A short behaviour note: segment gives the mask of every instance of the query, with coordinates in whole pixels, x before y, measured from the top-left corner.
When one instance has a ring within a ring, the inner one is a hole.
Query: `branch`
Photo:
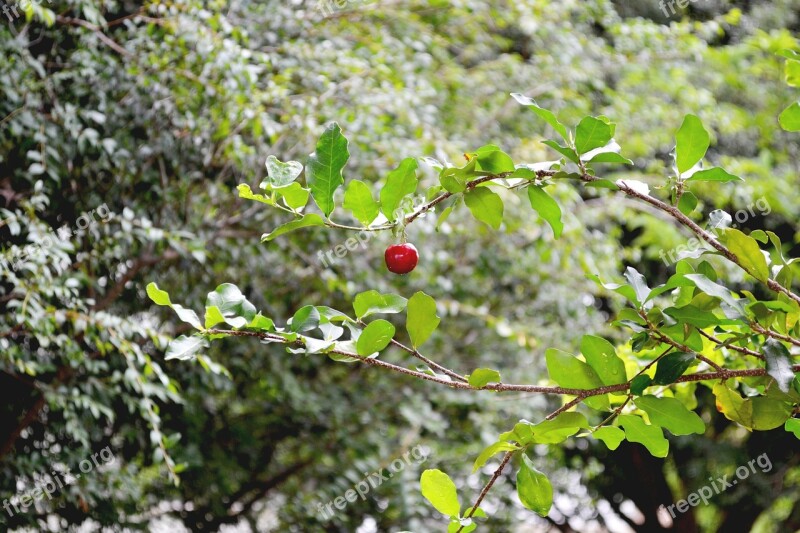
[[[698,328],[697,330],[700,334],[716,344],[721,347],[723,347],[748,355],[755,357],[761,360],[765,360],[765,357],[761,353],[745,348],[732,344],[728,344],[711,334],[706,332],[703,330]]]
[[[473,390],[487,390],[499,392],[506,392],[510,391],[575,396],[584,398],[611,393],[628,391],[630,387],[630,381],[615,385],[610,385],[589,389],[578,389],[555,386],[546,386],[518,384],[494,383],[478,388],[461,381],[453,381],[412,370],[380,360],[341,350],[334,349],[327,352],[359,360],[363,363],[456,389]],[[723,380],[742,377],[755,377],[767,375],[766,369],[761,368],[733,370],[722,369],[718,371],[685,375],[678,378],[675,383],[717,380]],[[302,340],[290,341],[277,334],[251,331],[208,329],[204,333],[208,335],[214,335],[248,337],[253,337],[272,342],[301,347],[305,346]],[[794,372],[800,371],[800,364],[792,366]]]
[[[670,215],[692,231],[696,235],[714,248],[730,261],[749,273],[735,254],[729,249],[723,245],[710,233],[704,230],[692,220],[675,207],[647,194],[642,193],[630,187],[623,180],[619,180],[615,183],[619,189],[627,195],[641,200]],[[800,304],[800,296],[771,279],[762,282],[772,291],[781,293]],[[583,173],[581,177],[582,181],[589,182],[599,181],[600,178]]]
[[[476,510],[480,505],[487,494],[498,479],[506,465],[507,465],[517,450],[515,450],[506,452],[498,468],[496,469],[491,478],[483,488],[471,509],[465,516],[464,518],[471,518]],[[455,533],[459,533],[463,530],[464,526],[462,525]]]

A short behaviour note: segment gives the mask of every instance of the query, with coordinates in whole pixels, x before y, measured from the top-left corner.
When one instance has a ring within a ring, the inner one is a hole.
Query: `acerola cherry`
[[[396,274],[406,274],[414,270],[418,262],[419,257],[418,252],[414,245],[409,243],[394,245],[388,247],[385,252],[385,260],[388,270]]]

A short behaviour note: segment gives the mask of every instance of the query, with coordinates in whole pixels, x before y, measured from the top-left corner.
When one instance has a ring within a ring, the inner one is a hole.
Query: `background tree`
[[[252,303],[273,317],[287,317],[309,302],[347,310],[356,294],[368,288],[409,295],[433,288],[448,314],[427,346],[447,366],[492,367],[530,383],[545,375],[544,349],[554,346],[577,353],[582,334],[618,335],[604,325],[622,303],[584,275],[613,279],[629,265],[657,280],[669,273],[658,254],[685,242],[679,231],[622,200],[608,200],[603,192],[557,188],[566,226],[557,247],[547,226],[531,223],[527,205],[507,204],[502,240],[460,209],[436,232],[430,219],[409,227],[409,237],[424,244],[426,265],[405,281],[386,277],[380,255],[392,238],[386,233],[327,269],[315,255],[342,242],[343,234],[316,231],[292,234],[263,247],[257,240],[285,217],[232,197],[242,181],[255,188],[265,176],[265,156],[304,160],[327,122],[339,120],[351,141],[348,177],[377,183],[406,156],[427,155],[451,162],[491,140],[521,162],[553,159],[540,121],[523,115],[507,93],[528,93],[571,125],[587,114],[605,114],[621,122],[615,137],[632,160],[660,183],[669,166],[672,135],[686,112],[698,114],[714,139],[708,160],[748,179],[742,185],[697,185],[698,213],[721,208],[733,214],[764,196],[772,213],[747,219],[747,226],[774,230],[789,247],[797,240],[796,140],[776,127],[775,117],[797,94],[784,84],[780,50],[796,49],[797,7],[792,2],[694,3],[684,19],[665,20],[651,6],[623,8],[608,2],[404,2],[352,4],[323,18],[314,4],[267,2],[150,4],[70,1],[31,6],[31,23],[18,19],[1,27],[0,176],[5,203],[2,249],[8,259],[53,228],[75,228],[80,215],[106,204],[113,217],[71,237],[70,243],[36,250],[19,269],[2,269],[2,368],[9,399],[3,409],[3,495],[13,495],[16,483],[60,464],[71,466],[109,444],[119,464],[61,491],[57,502],[2,520],[56,530],[85,521],[144,529],[171,519],[211,530],[224,523],[350,531],[358,527],[425,529],[440,524],[417,491],[418,470],[382,485],[379,493],[323,522],[315,509],[417,443],[431,450],[424,468],[441,468],[455,477],[457,486],[477,488],[484,479],[461,468],[521,416],[537,421],[559,405],[521,394],[514,400],[442,390],[355,367],[290,356],[253,342],[228,341],[208,352],[208,368],[162,361],[166,338],[184,333],[146,304],[145,283],[154,279],[186,305],[204,301],[209,288],[234,279]],[[653,528],[652,502],[684,495],[690,487],[768,447],[776,467],[768,481],[782,496],[758,489],[756,476],[697,511],[695,520],[704,530],[756,521],[773,530],[786,524],[797,497],[791,436],[781,431],[743,436],[719,414],[706,394],[698,409],[714,421],[716,446],[686,436],[674,439],[668,461],[641,463],[634,448],[607,460],[634,465],[652,484],[602,466],[603,447],[569,446],[542,465],[562,496],[549,519],[563,528],[641,520],[623,511],[632,500]],[[498,490],[487,500],[498,507],[493,524],[529,522],[511,492]],[[169,481],[169,469],[182,471],[178,488]],[[623,168],[608,177],[625,178]]]

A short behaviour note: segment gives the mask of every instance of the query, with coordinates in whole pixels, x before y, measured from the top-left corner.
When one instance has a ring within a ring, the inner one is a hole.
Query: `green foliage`
[[[284,502],[270,517],[279,529],[355,530],[369,518],[381,530],[433,531],[437,524],[413,486],[413,468],[326,521],[310,508],[344,493],[368,471],[377,471],[410,437],[430,447],[460,488],[475,486],[460,465],[485,449],[501,420],[519,416],[519,401],[499,402],[508,383],[547,387],[545,349],[555,345],[597,385],[619,387],[613,393],[584,397],[552,393],[525,404],[525,416],[536,420],[576,399],[570,409],[540,423],[522,421],[481,460],[540,444],[537,468],[554,474],[552,491],[569,504],[549,517],[560,522],[567,508],[584,510],[617,493],[636,503],[650,528],[655,518],[639,478],[597,464],[622,465],[632,449],[663,453],[662,430],[692,433],[669,443],[681,451],[645,474],[679,498],[694,478],[706,479],[769,449],[786,451],[798,432],[796,362],[798,303],[775,287],[796,287],[796,138],[777,129],[800,130],[796,91],[779,85],[781,66],[789,86],[797,87],[797,56],[792,5],[754,2],[740,10],[712,4],[665,23],[657,9],[635,3],[469,2],[444,7],[421,1],[373,7],[354,3],[330,16],[304,5],[272,1],[221,6],[190,1],[175,7],[58,2],[26,9],[26,18],[0,28],[1,254],[20,268],[0,268],[0,350],[5,391],[3,485],[8,496],[55,463],[74,466],[110,442],[120,466],[86,477],[53,500],[12,518],[9,528],[122,527],[155,530],[162,515],[197,531],[255,521],[276,501]],[[766,524],[798,528],[794,487],[765,474],[694,513],[701,530],[724,530]],[[702,228],[715,228],[713,209],[735,212],[764,197],[772,214],[755,213],[737,230],[714,232],[741,264],[733,264],[719,251],[696,250],[664,266],[658,252],[685,245],[689,234],[628,196],[626,184],[678,208]],[[378,266],[388,236],[381,229],[404,233],[420,247],[424,262],[407,278],[388,278]],[[537,516],[519,519],[519,503],[501,483],[488,496],[495,511],[487,530],[547,526]],[[115,216],[35,253],[24,250],[105,201]],[[369,227],[374,239],[335,263],[321,264],[314,255],[345,243],[337,229]],[[447,527],[471,532],[485,512],[458,507]],[[453,376],[386,341],[393,335],[455,371]],[[524,111],[512,108],[498,82],[536,94],[537,101],[515,94]],[[385,374],[374,365],[387,362],[438,381]],[[797,477],[790,457],[770,451],[778,472]],[[676,162],[666,156],[686,110],[695,114],[678,131]],[[519,501],[545,507],[526,480]],[[681,351],[694,355],[689,368],[664,364]],[[433,173],[404,156],[436,155]],[[716,373],[722,367],[727,377],[692,382],[695,374]],[[436,286],[436,303],[410,296]],[[585,277],[608,280],[625,271],[619,284],[596,285]],[[591,527],[606,528],[604,513],[595,514]],[[173,302],[205,304],[198,314]],[[587,487],[563,483],[567,470]],[[700,442],[698,414],[709,423]],[[735,424],[768,433],[735,432]],[[369,369],[352,364],[374,355]],[[422,213],[419,199],[438,204]],[[551,372],[572,383],[561,367]],[[179,318],[164,320],[165,306]],[[360,321],[385,312],[385,320]]]

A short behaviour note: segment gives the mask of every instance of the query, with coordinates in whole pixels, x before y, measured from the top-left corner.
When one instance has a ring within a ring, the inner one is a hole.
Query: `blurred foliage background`
[[[681,10],[676,2],[587,0],[448,1],[182,0],[167,2],[51,0],[6,13],[0,27],[0,296],[0,499],[36,485],[39,474],[71,467],[109,445],[116,460],[19,514],[0,513],[0,528],[16,530],[315,531],[433,531],[442,523],[417,491],[422,468],[442,468],[455,478],[462,494],[476,494],[487,476],[468,473],[476,454],[519,419],[538,420],[555,406],[550,398],[452,392],[369,368],[288,354],[279,347],[230,340],[213,348],[202,365],[163,361],[166,340],[180,332],[172,316],[150,305],[143,287],[153,280],[187,306],[201,305],[207,292],[223,282],[236,282],[255,305],[279,318],[310,302],[347,309],[356,293],[371,289],[408,295],[422,289],[445,305],[442,323],[427,352],[443,364],[460,369],[495,367],[522,383],[542,380],[546,347],[573,348],[584,333],[615,337],[608,323],[620,303],[585,277],[593,273],[609,280],[632,264],[650,279],[664,281],[671,270],[658,256],[688,238],[653,214],[597,190],[557,189],[567,225],[560,241],[509,197],[504,234],[489,232],[461,209],[437,232],[434,216],[409,228],[423,260],[413,276],[388,276],[381,255],[391,236],[381,235],[327,268],[317,257],[349,236],[311,229],[262,245],[258,237],[279,224],[272,211],[239,201],[235,185],[261,181],[267,155],[304,161],[327,122],[338,120],[352,144],[347,176],[375,182],[404,157],[430,156],[451,162],[489,141],[527,162],[550,160],[544,125],[508,98],[511,91],[527,94],[573,123],[585,114],[603,114],[618,122],[617,140],[657,187],[663,181],[674,132],[685,113],[697,113],[714,136],[709,159],[746,178],[746,184],[699,189],[704,213],[718,207],[733,213],[764,197],[771,207],[745,224],[778,232],[784,242],[798,243],[798,139],[776,128],[776,115],[796,96],[784,85],[780,49],[799,49],[800,0],[696,0]],[[615,451],[567,443],[560,454],[540,458],[557,491],[554,510],[546,521],[521,508],[505,478],[488,497],[492,531],[656,531],[793,531],[800,528],[800,456],[795,438],[781,429],[751,435],[717,414],[710,393],[699,390],[698,410],[711,427],[704,438],[674,437],[668,460],[656,460],[630,444]],[[775,466],[672,521],[656,511],[764,452]],[[413,465],[328,520],[317,509],[418,444],[429,453],[424,465]],[[81,229],[80,217],[103,205],[111,215]],[[73,235],[19,254],[65,226]]]

